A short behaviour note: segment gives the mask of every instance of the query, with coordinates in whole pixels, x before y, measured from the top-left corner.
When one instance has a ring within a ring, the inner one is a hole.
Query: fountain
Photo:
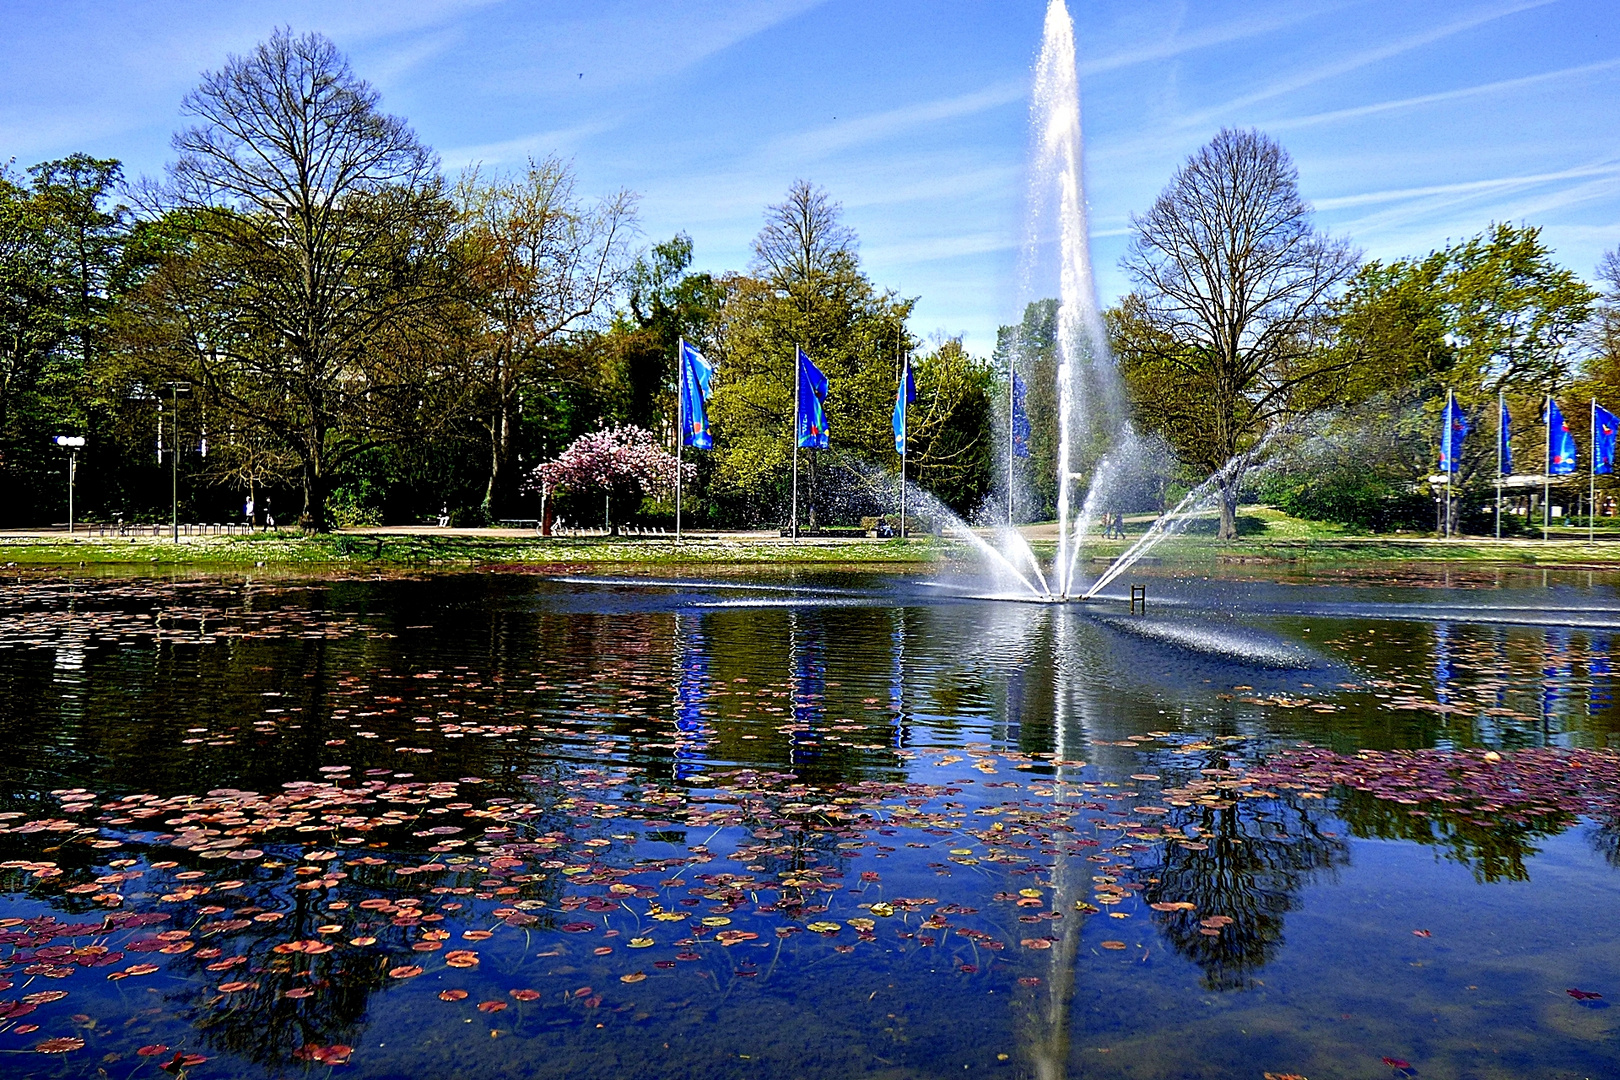
[[[1024,275],[1029,276],[1055,212],[1059,291],[1057,323],[1057,552],[1049,573],[1043,573],[1027,543],[1009,523],[993,546],[963,525],[951,531],[969,540],[992,567],[1022,584],[1020,599],[1059,602],[1091,599],[1218,496],[1222,479],[1253,461],[1260,447],[1236,459],[1191,491],[1087,586],[1076,579],[1087,534],[1118,488],[1126,463],[1143,449],[1129,422],[1121,379],[1113,360],[1097,299],[1089,246],[1088,214],[1083,175],[1083,144],[1073,24],[1064,0],[1051,0],[1046,13],[1042,44],[1036,67],[1031,107],[1033,154],[1030,207],[1023,252]],[[1076,448],[1095,434],[1104,434],[1114,449],[1094,466],[1085,498],[1075,512]]]

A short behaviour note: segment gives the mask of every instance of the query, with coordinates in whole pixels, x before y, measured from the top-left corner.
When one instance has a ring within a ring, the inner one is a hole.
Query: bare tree
[[[535,162],[520,176],[484,182],[475,169],[462,176],[455,195],[463,221],[469,276],[480,321],[479,345],[474,355],[480,414],[489,436],[490,467],[483,507],[492,518],[508,514],[519,480],[515,459],[521,391],[546,375],[547,344],[601,315],[630,266],[627,247],[636,230],[635,198],[623,189],[589,205],[577,196],[575,175],[569,165],[553,157]]]
[[[297,458],[305,497],[300,524],[313,531],[327,528],[326,498],[343,461],[379,443],[407,436],[428,413],[423,383],[443,345],[437,314],[453,278],[445,256],[453,220],[433,156],[402,119],[381,113],[377,91],[358,78],[330,40],[280,30],[245,56],[234,56],[183,99],[182,110],[197,122],[176,134],[169,183],[148,199],[184,237],[177,255],[193,262],[189,271],[167,275],[167,286],[189,288],[193,314],[175,323],[187,332],[166,342],[175,365],[189,359],[205,384],[205,392],[244,427],[262,430]]]
[[[1183,460],[1213,474],[1239,455],[1251,452],[1278,421],[1318,408],[1330,399],[1344,366],[1320,349],[1320,330],[1332,292],[1356,269],[1358,253],[1312,229],[1310,208],[1298,193],[1297,170],[1283,148],[1260,132],[1225,129],[1190,157],[1147,213],[1131,218],[1136,238],[1122,262],[1136,289],[1123,308],[1132,320],[1120,343],[1128,375],[1137,374],[1136,400],[1176,412],[1163,426]],[[1236,537],[1236,506],[1243,469],[1233,469],[1221,489],[1220,537]]]
[[[808,323],[817,307],[824,303],[837,279],[855,267],[856,234],[840,221],[841,208],[825,190],[803,179],[793,183],[784,202],[767,208],[765,225],[754,241],[755,272],[769,279],[774,286],[784,291],[804,322]]]
[[[1595,344],[1601,355],[1611,358],[1611,362],[1620,361],[1620,247],[1604,254],[1597,269],[1597,275],[1602,291],[1598,305],[1596,322],[1597,338]]]

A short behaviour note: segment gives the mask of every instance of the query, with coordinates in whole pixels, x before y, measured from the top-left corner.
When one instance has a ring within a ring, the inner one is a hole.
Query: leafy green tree
[[[949,338],[918,358],[913,366],[918,395],[908,412],[908,473],[915,483],[928,490],[962,517],[972,515],[994,487],[995,441],[992,435],[995,411],[991,398],[999,382],[991,365],[966,353],[959,338]]]
[[[832,445],[827,462],[812,452],[801,480],[801,499],[808,504],[810,525],[815,528],[823,497],[817,472],[829,463],[839,471],[839,484],[854,484],[863,467],[892,462],[894,453],[889,419],[902,358],[910,344],[904,326],[914,302],[877,290],[859,268],[854,234],[841,223],[839,208],[823,190],[801,180],[792,186],[785,201],[767,210],[766,225],[754,242],[755,258],[751,275],[727,275],[716,339],[717,370],[711,416],[716,432],[714,495],[734,521],[784,519],[792,467],[796,346],[803,347],[830,380],[828,414]]]
[[[121,181],[119,162],[78,154],[30,167],[27,182],[0,169],[0,470],[13,494],[0,513],[23,522],[40,512],[41,498],[55,511],[59,464],[49,452],[50,436],[67,432],[99,434],[101,425],[89,422],[95,402],[88,382],[92,367],[105,351],[107,311],[115,292],[114,274],[128,227],[127,211],[113,200]]]
[[[679,232],[673,239],[655,245],[634,262],[625,281],[627,308],[615,322],[614,330],[630,393],[628,422],[653,429],[661,416],[674,423],[676,378],[675,353],[682,338],[702,350],[713,350],[725,288],[710,273],[689,271],[693,256],[693,243],[689,235]]]
[[[567,376],[549,363],[567,351],[554,348],[567,334],[586,329],[605,318],[607,305],[628,267],[625,243],[635,224],[634,198],[624,190],[590,204],[579,196],[572,167],[554,157],[531,162],[521,175],[486,180],[473,171],[462,178],[455,195],[465,224],[461,244],[480,325],[472,360],[472,379],[478,390],[476,411],[487,433],[490,465],[483,507],[490,518],[507,517],[518,494],[521,411],[525,393],[550,389]]]
[[[1029,457],[1013,460],[1014,491],[1007,496],[1016,501],[1020,490],[1028,493],[1034,505],[1013,507],[1018,519],[1048,519],[1054,514],[1057,496],[1057,444],[1056,345],[1058,300],[1049,298],[1027,304],[1021,323],[1000,327],[991,363],[1001,383],[996,402],[997,422],[1002,428],[999,440],[1003,454],[1007,452],[1007,372],[1015,368],[1026,389],[1025,408],[1030,421]]]
[[[1544,396],[1570,390],[1596,294],[1567,269],[1557,266],[1535,228],[1499,224],[1472,238],[1419,258],[1363,265],[1333,308],[1329,353],[1346,367],[1342,409],[1319,427],[1335,449],[1336,468],[1324,468],[1322,462],[1283,470],[1292,507],[1361,524],[1416,524],[1427,499],[1413,500],[1413,485],[1434,471],[1443,409],[1449,390],[1462,406],[1476,435],[1464,441],[1453,491],[1471,492],[1464,506],[1493,486],[1496,466],[1496,406],[1499,393],[1506,399],[1523,435],[1514,446],[1520,470],[1538,471],[1544,450],[1537,423]],[[1321,455],[1328,447],[1317,446],[1306,455]]]

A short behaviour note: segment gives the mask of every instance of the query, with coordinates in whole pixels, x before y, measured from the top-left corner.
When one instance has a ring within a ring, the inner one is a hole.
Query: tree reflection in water
[[[1187,841],[1162,844],[1136,856],[1134,875],[1148,904],[1191,903],[1194,909],[1154,913],[1167,942],[1203,970],[1203,985],[1215,991],[1248,987],[1253,974],[1270,961],[1284,942],[1284,917],[1299,906],[1299,893],[1320,873],[1349,865],[1349,846],[1322,823],[1333,819],[1293,793],[1280,793],[1243,784],[1225,754],[1211,753],[1195,779],[1179,790],[1165,789],[1168,812],[1163,819],[1168,829],[1188,837]],[[1203,921],[1222,916],[1232,921],[1223,926],[1204,926]]]
[[[1407,841],[1440,849],[1448,860],[1468,867],[1478,883],[1530,880],[1526,862],[1541,851],[1534,841],[1562,833],[1576,822],[1575,816],[1560,812],[1527,815],[1516,820],[1503,815],[1486,822],[1438,802],[1424,802],[1418,814],[1411,806],[1382,799],[1363,791],[1345,790],[1336,802],[1337,810],[1356,837]]]

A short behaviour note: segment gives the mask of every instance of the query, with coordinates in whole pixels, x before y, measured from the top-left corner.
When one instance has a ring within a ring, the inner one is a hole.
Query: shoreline
[[[0,533],[0,566],[46,569],[91,566],[145,570],[155,568],[370,567],[538,570],[590,565],[661,566],[702,565],[902,568],[975,561],[969,544],[952,538],[781,537],[773,533],[693,533],[677,544],[672,536],[540,537],[496,529],[370,528],[308,536],[292,531],[230,536],[183,536],[178,544],[166,537],[100,537],[36,531]],[[1318,563],[1461,563],[1604,570],[1620,569],[1620,544],[1572,539],[1550,540],[1382,536],[1348,537],[1247,537],[1221,544],[1206,536],[1167,537],[1143,561],[1150,566],[1295,565]],[[1089,562],[1111,561],[1139,535],[1123,541],[1088,541]],[[1035,535],[1030,544],[1039,556],[1050,557],[1056,541]]]

